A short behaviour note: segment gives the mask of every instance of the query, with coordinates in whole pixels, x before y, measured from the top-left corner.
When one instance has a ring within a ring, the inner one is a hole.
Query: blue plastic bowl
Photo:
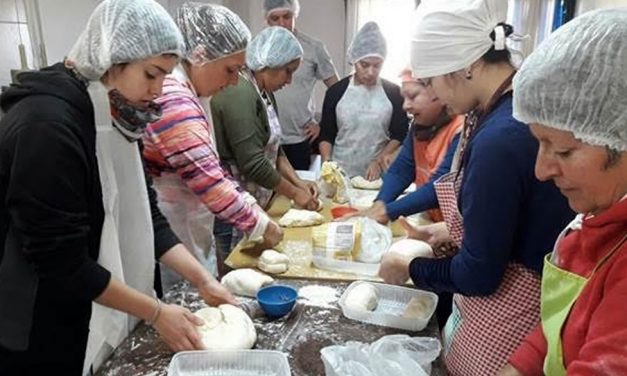
[[[282,317],[291,311],[297,299],[298,293],[294,288],[283,285],[271,285],[260,289],[257,293],[257,300],[266,315],[272,318]]]

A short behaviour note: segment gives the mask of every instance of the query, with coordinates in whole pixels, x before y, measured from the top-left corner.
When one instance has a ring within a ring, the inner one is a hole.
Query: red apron
[[[506,364],[508,358],[518,346],[526,335],[539,323],[540,301],[540,276],[521,264],[512,262],[506,268],[501,284],[495,293],[486,297],[468,297],[455,293],[453,300],[453,311],[443,331],[444,350],[443,354],[446,366],[450,375],[471,376],[492,376]],[[461,249],[464,232],[463,218],[459,210],[458,203],[463,177],[463,170],[460,166],[465,146],[480,120],[469,115],[470,120],[465,126],[463,138],[460,142],[459,152],[450,173],[441,177],[434,185],[441,211],[453,241]],[[497,92],[491,102],[496,102],[511,81],[511,76]]]

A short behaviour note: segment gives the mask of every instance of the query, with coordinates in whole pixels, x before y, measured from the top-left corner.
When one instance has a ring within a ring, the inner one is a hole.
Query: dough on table
[[[260,288],[273,282],[274,278],[250,268],[240,269],[231,271],[224,276],[221,281],[222,285],[233,294],[251,297],[255,297]]]
[[[289,209],[279,220],[279,225],[283,227],[306,227],[319,225],[324,222],[324,217],[320,214],[314,211],[294,209]]]
[[[259,258],[258,263],[258,268],[263,271],[267,273],[274,274],[278,274],[286,272],[288,268],[289,264],[289,257],[282,253],[277,252],[276,250],[269,249],[264,251]]]
[[[194,314],[203,319],[206,323],[202,326],[198,327],[203,343],[207,349],[214,350],[251,349],[256,341],[256,331],[252,321],[248,315],[240,308],[229,304],[224,304],[217,307],[212,307],[202,308]]]
[[[377,290],[375,286],[369,283],[364,282],[354,287],[348,294],[345,300],[346,307],[356,310],[363,311],[373,311],[377,307],[379,298],[378,297]]]
[[[415,319],[426,319],[429,315],[433,309],[433,304],[432,300],[425,296],[416,296],[411,299],[405,309],[403,313],[402,317],[406,318]]]
[[[412,239],[403,239],[396,242],[389,248],[388,252],[393,252],[407,257],[408,258],[413,259],[418,257],[431,258],[435,258],[432,247],[427,243],[423,241]]]
[[[371,181],[368,180],[361,176],[356,176],[350,179],[352,187],[358,189],[379,190],[382,186],[383,182],[381,178]]]

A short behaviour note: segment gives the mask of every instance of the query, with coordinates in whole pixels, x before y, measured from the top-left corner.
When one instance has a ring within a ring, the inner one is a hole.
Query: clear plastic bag
[[[325,375],[330,376],[428,376],[431,371],[431,363],[440,355],[441,345],[438,339],[430,337],[410,337],[406,335],[390,335],[383,337],[371,344],[366,344],[358,342],[347,342],[344,346],[337,345],[326,347],[321,350],[321,357],[325,366]]]

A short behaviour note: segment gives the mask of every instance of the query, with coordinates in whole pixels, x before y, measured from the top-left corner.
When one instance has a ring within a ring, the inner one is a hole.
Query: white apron
[[[153,185],[158,194],[158,202],[159,208],[168,221],[172,229],[181,241],[206,268],[212,275],[217,276],[217,264],[215,246],[213,235],[214,215],[198,197],[183,181],[177,174],[172,173],[153,178]],[[170,286],[181,280],[181,276],[166,266],[161,265],[162,283],[164,291]],[[178,65],[174,70],[172,74],[178,82],[188,82],[189,78],[182,67]],[[211,121],[209,114],[202,106],[204,102],[200,101],[201,106],[198,110],[203,111],[209,125]],[[212,151],[216,160],[220,160],[214,145]],[[213,131],[211,130],[212,137],[211,142],[215,145],[213,137]]]
[[[349,177],[365,175],[369,165],[390,140],[389,129],[393,111],[393,107],[384,90],[380,79],[374,87],[354,84],[354,77],[352,77],[345,93],[337,104],[336,110],[338,131],[333,148],[332,159],[337,162],[346,172]]]
[[[103,197],[104,217],[98,263],[110,271],[113,276],[126,284],[148,295],[154,295],[154,241],[152,221],[142,162],[137,143],[128,141],[112,126],[107,92],[103,85],[93,81],[88,88],[94,108],[96,125],[96,150]],[[93,303],[90,330],[85,360],[84,375],[92,364],[97,368],[134,328],[139,320],[133,316]]]

